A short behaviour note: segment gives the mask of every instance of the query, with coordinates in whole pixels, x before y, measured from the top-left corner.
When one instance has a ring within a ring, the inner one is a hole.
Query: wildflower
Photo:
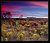
[[[3,37],[1,37],[1,41],[3,41]]]
[[[8,41],[8,38],[5,38],[5,41]]]
[[[41,35],[44,34],[44,31],[41,31],[40,33]]]
[[[36,28],[35,30],[34,28],[33,32],[37,32]]]
[[[39,38],[41,36],[39,34],[35,33],[31,36],[34,38]]]
[[[13,35],[13,32],[7,32],[7,36],[12,35]]]
[[[25,32],[23,30],[22,32],[18,34],[17,39],[23,39],[25,35]]]

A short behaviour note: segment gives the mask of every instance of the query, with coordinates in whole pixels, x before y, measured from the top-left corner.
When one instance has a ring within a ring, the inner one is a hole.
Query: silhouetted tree
[[[3,13],[2,15],[1,13],[1,18],[5,18],[5,13]]]
[[[1,14],[1,18],[11,18],[11,13],[10,12],[6,12],[6,13]]]

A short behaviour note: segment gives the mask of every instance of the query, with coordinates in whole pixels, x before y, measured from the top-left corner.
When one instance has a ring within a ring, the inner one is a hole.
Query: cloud
[[[49,18],[47,17],[35,17],[38,18]]]
[[[36,14],[47,14],[44,12],[39,12]]]
[[[1,11],[4,12],[9,11],[13,13],[13,14],[18,11],[19,13],[21,11],[21,7],[19,6],[12,6],[2,5]]]
[[[40,2],[30,2],[30,4],[31,4],[43,7],[44,8],[48,8],[48,3]]]
[[[47,13],[45,16],[44,14],[44,17],[48,17]]]
[[[28,2],[25,4],[29,4],[31,6],[26,6],[26,5],[24,6],[20,6],[15,4],[16,5],[12,4],[14,5],[12,6],[5,4],[2,5],[2,9],[0,10],[5,11],[9,11],[13,14],[11,15],[15,17],[18,16],[22,15],[25,16],[37,16],[37,15],[40,16],[37,14],[46,14],[43,12],[39,12],[36,14],[36,13],[32,15],[31,14],[33,13],[28,11],[29,12],[26,12],[22,9],[25,9],[25,7],[27,11],[29,9],[34,8],[40,8],[40,7],[44,8],[48,8],[48,3],[46,2]],[[17,14],[17,12],[20,13],[21,11],[21,14]],[[33,9],[36,11],[38,9]],[[30,13],[30,15],[26,13],[30,12],[28,13]],[[23,15],[23,11],[25,12]],[[31,11],[33,10],[29,10]],[[24,5],[24,4],[23,3],[23,5]],[[28,9],[27,9],[27,8],[28,8]]]

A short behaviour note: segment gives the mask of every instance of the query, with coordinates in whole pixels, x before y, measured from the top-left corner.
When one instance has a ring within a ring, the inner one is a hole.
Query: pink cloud
[[[22,16],[27,16],[27,14],[12,14],[12,16],[19,16],[24,15]]]
[[[48,3],[42,2],[30,2],[28,3],[32,4],[43,7],[44,8],[48,8]]]
[[[35,6],[12,6],[2,5],[2,12],[9,11],[12,13],[10,14],[15,14],[15,12],[21,12],[23,8],[35,8]],[[18,13],[18,15],[19,15],[19,14]],[[26,16],[26,15],[25,14],[25,16]]]
[[[1,10],[4,11],[10,11],[11,12],[20,11],[21,7],[19,6],[12,6],[2,5],[2,6]]]

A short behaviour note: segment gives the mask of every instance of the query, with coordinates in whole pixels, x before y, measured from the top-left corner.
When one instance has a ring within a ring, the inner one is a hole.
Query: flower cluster
[[[12,41],[15,40],[15,41],[23,41],[23,40],[25,41],[25,40],[27,41],[28,40],[29,41],[29,39],[30,39],[30,42],[32,40],[34,41],[35,38],[35,41],[45,41],[48,40],[48,21],[44,21],[44,20],[32,20],[31,22],[30,20],[14,20],[14,22],[8,20],[4,20],[5,22],[2,21],[2,23],[1,23],[2,25],[1,25],[1,39],[2,41]],[[27,40],[25,39],[28,38]],[[31,39],[30,39],[31,36]],[[14,38],[15,37],[15,38]]]

